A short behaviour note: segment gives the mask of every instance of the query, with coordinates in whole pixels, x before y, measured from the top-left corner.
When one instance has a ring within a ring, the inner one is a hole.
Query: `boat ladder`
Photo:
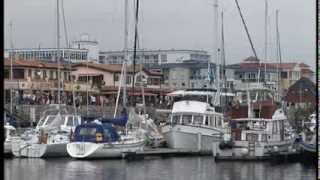
[[[253,141],[249,141],[248,146],[249,156],[254,156],[255,154],[255,142]]]

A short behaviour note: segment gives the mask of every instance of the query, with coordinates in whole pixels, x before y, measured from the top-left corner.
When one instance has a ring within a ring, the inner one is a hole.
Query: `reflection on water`
[[[52,180],[64,180],[62,179],[75,180],[101,179],[116,180],[160,180],[164,179],[177,180],[197,179],[202,180],[307,180],[316,179],[316,168],[312,166],[308,166],[297,163],[275,164],[271,164],[267,162],[221,162],[215,163],[212,157],[187,157],[183,158],[171,158],[159,159],[155,158],[147,160],[128,161],[124,160],[98,160],[88,161],[68,159],[16,159],[5,159],[5,180],[41,180],[45,179]]]

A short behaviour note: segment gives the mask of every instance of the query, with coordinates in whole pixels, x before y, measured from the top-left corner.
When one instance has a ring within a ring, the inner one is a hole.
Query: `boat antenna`
[[[135,74],[136,58],[136,53],[138,41],[138,28],[139,12],[139,0],[136,0],[135,11],[135,25],[134,44],[133,61],[133,73],[132,77],[133,79],[132,88],[133,94],[132,98],[133,100],[132,104],[134,108],[136,104],[135,97]]]

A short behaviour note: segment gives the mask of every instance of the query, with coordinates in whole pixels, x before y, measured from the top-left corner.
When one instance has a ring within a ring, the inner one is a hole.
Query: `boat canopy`
[[[101,140],[98,141],[100,142],[113,142],[118,140],[119,138],[119,136],[117,132],[113,126],[109,123],[98,124],[96,123],[88,123],[86,124],[78,125],[75,130],[72,141],[75,142],[97,142],[97,137],[98,135],[101,136]]]
[[[126,110],[124,110],[119,117],[115,118],[109,118],[111,119],[105,118],[99,118],[99,121],[103,123],[111,123],[118,126],[125,126],[128,121],[128,112],[127,114]]]

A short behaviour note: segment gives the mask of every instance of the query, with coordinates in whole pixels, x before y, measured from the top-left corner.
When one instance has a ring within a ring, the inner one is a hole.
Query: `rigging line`
[[[251,48],[253,52],[256,59],[258,59],[258,58],[257,54],[253,45],[253,43],[250,36],[246,23],[244,19],[239,5],[238,0],[235,0],[240,16],[246,32],[248,38],[251,46]]]
[[[261,66],[260,62],[261,64],[260,60],[259,60],[255,49],[251,38],[249,32],[245,21],[243,16],[239,5],[238,0],[235,0],[240,16],[246,32],[248,38],[250,43],[250,45],[255,57],[259,62],[258,67],[258,78],[257,80],[259,85],[260,79],[260,64]],[[256,99],[258,98],[258,96],[257,98],[258,94],[257,92]]]
[[[135,74],[136,58],[137,43],[138,35],[138,29],[139,7],[139,0],[136,0],[136,7],[135,11],[136,9],[135,16],[135,29],[134,44],[133,61],[133,73],[132,77],[133,81],[132,86],[133,95],[132,100],[133,98],[133,104],[131,105],[135,106],[135,96],[134,94],[135,90],[134,92],[135,84],[134,86],[135,80]]]
[[[64,0],[61,1],[62,15],[64,26],[65,35],[66,47],[70,47],[69,43],[67,30],[66,21],[65,15],[64,4]]]
[[[75,100],[75,96],[74,85],[71,74],[70,74],[72,71],[71,55],[71,51],[72,50],[67,50],[67,52],[69,51],[69,53],[67,53],[68,61],[69,71],[70,69],[69,77],[71,82],[72,90],[72,99],[73,103],[74,113],[77,114],[77,110]],[[62,10],[62,14],[64,26],[65,39],[66,43],[66,47],[69,49],[70,47],[70,45],[68,37],[67,25],[65,16],[64,1],[65,0],[62,0],[61,6]]]

